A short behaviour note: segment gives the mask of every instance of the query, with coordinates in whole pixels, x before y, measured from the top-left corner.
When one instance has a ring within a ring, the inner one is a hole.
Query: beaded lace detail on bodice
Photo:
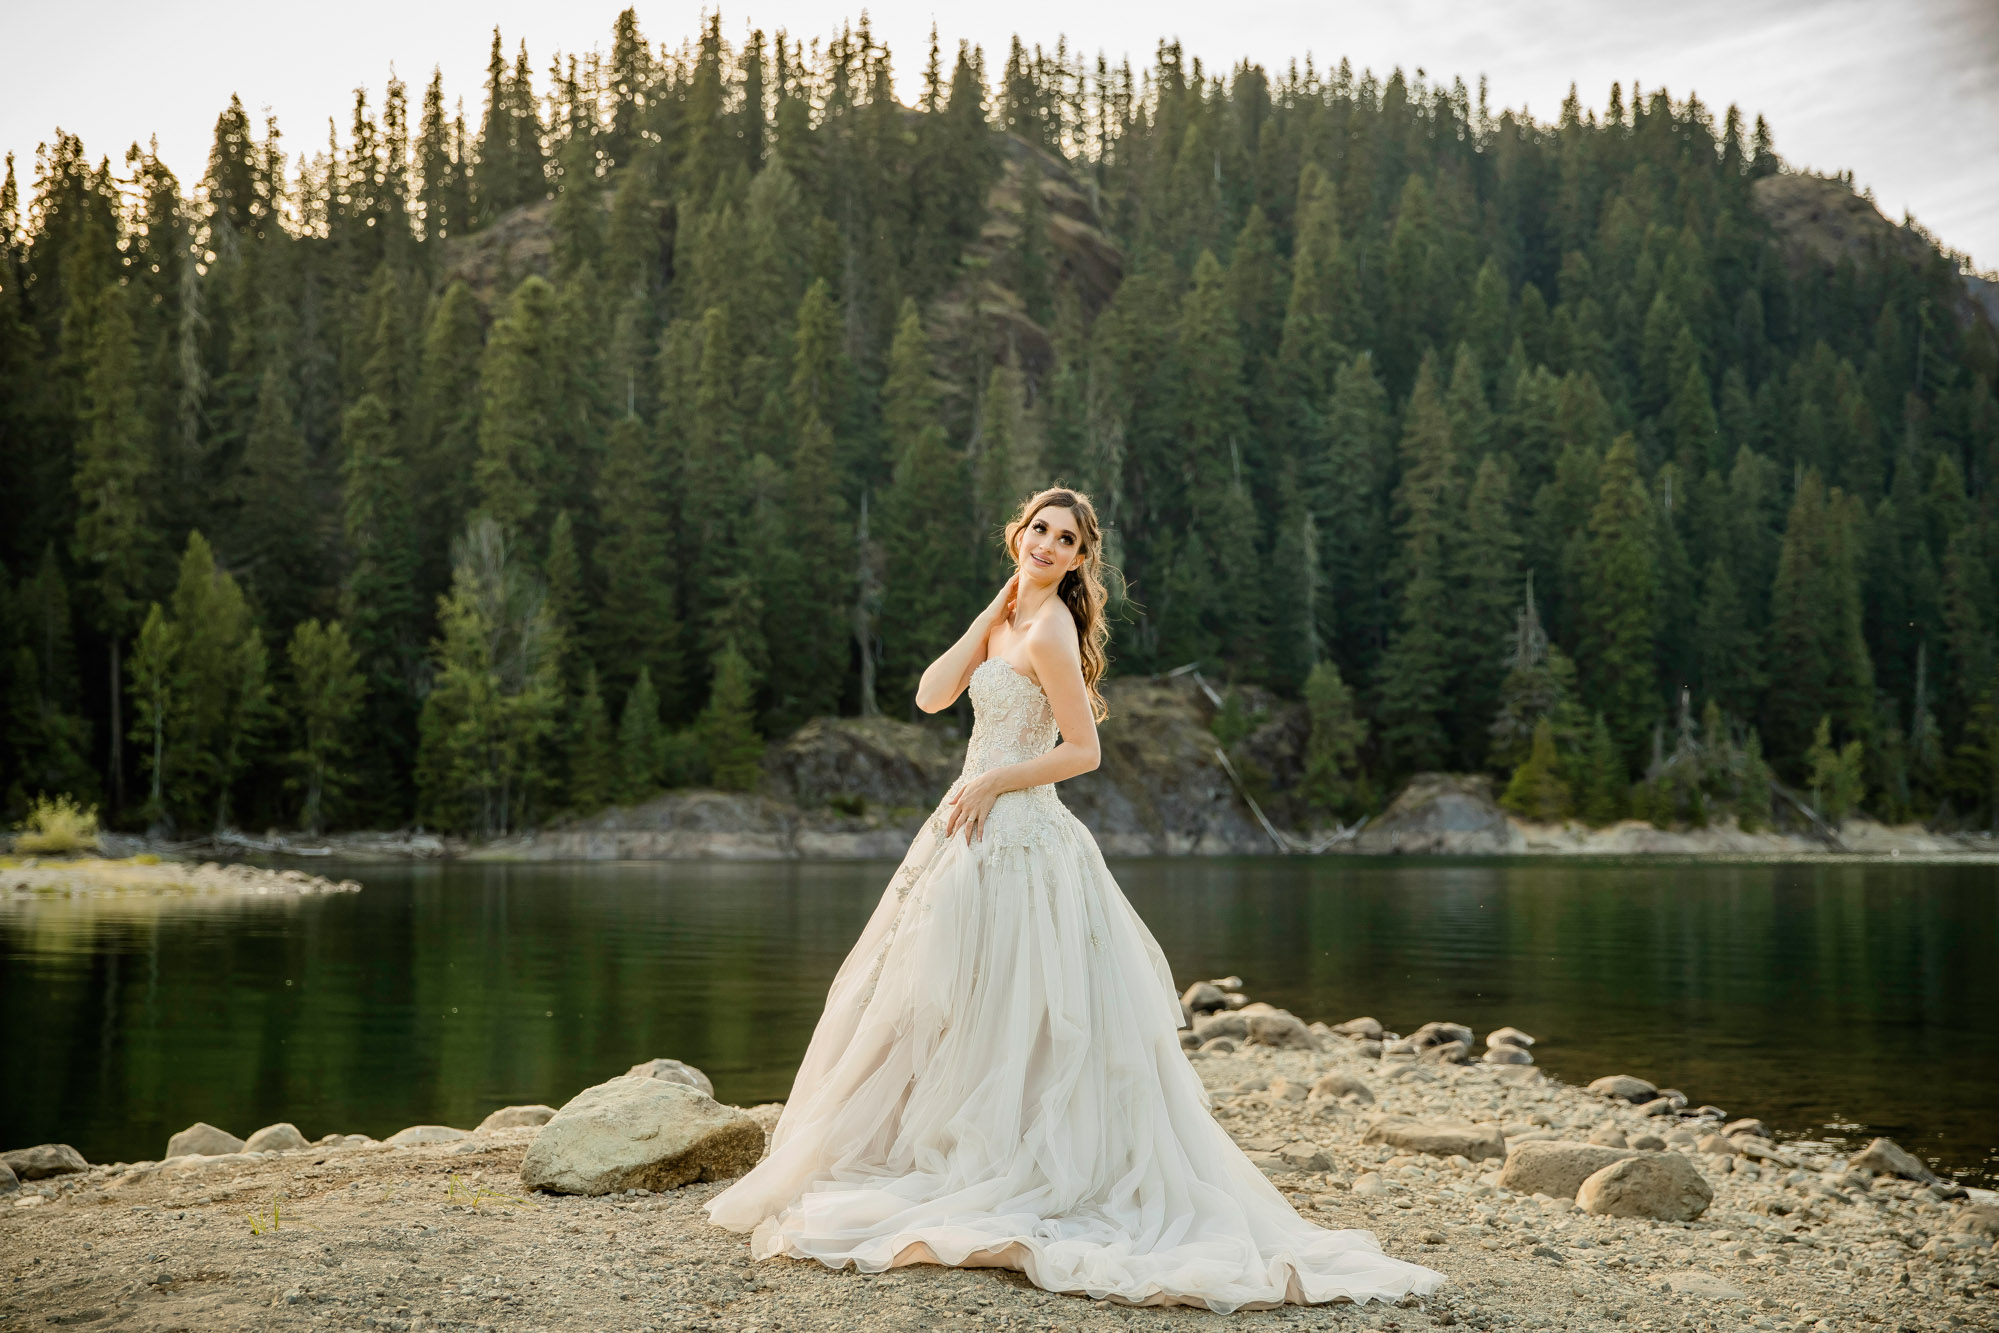
[[[1057,744],[1058,730],[1050,705],[1043,691],[1002,657],[988,657],[974,669],[969,684],[975,717],[961,776],[967,777],[1044,754]]]

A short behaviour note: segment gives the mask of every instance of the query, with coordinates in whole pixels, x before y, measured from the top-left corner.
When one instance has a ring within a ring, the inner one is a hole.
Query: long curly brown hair
[[[1060,486],[1044,489],[1028,497],[1005,527],[1003,540],[1009,563],[1019,564],[1018,538],[1041,508],[1052,507],[1068,508],[1075,517],[1082,553],[1081,561],[1063,576],[1056,593],[1069,610],[1078,628],[1082,671],[1094,719],[1101,723],[1108,715],[1108,707],[1097,687],[1109,661],[1106,649],[1110,631],[1106,610],[1108,594],[1103,575],[1105,567],[1099,520],[1089,496],[1081,491]]]

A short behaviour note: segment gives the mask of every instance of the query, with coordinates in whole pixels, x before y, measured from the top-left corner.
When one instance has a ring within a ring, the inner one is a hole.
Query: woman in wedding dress
[[[873,1272],[916,1262],[1017,1268],[1041,1288],[1134,1304],[1189,1304],[1223,1312],[1281,1304],[1398,1299],[1435,1290],[1444,1275],[1384,1254],[1370,1231],[1324,1229],[1300,1217],[1211,1116],[1209,1097],[1177,1040],[1184,1019],[1164,955],[1107,870],[1093,837],[1059,800],[1053,783],[1097,767],[1107,626],[1098,521],[1086,495],[1059,487],[1031,496],[1004,531],[1017,571],[961,638],[924,671],[915,702],[934,713],[970,689],[976,718],[962,772],[915,839],[835,979],[763,1162],[704,1205],[715,1225],[752,1233],[753,1257],[789,1256]]]

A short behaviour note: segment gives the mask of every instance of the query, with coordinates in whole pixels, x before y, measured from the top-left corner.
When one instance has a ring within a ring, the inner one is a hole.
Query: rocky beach
[[[1957,1186],[1887,1140],[1844,1151],[1650,1084],[1639,1061],[1580,1088],[1550,1080],[1533,1062],[1534,1037],[1505,1027],[1481,1036],[1442,1020],[1400,1036],[1366,1017],[1328,1026],[1252,1001],[1223,978],[1189,987],[1188,1055],[1212,1096],[1214,1115],[1304,1214],[1325,1226],[1371,1229],[1387,1251],[1441,1269],[1450,1280],[1436,1296],[1399,1305],[1293,1307],[1223,1316],[1184,1308],[1133,1308],[1037,1290],[1014,1272],[913,1266],[870,1275],[784,1260],[751,1263],[746,1238],[709,1227],[699,1205],[758,1157],[778,1105],[738,1109],[715,1102],[700,1070],[652,1059],[554,1106],[500,1107],[473,1129],[417,1124],[384,1140],[271,1125],[243,1139],[204,1123],[177,1134],[157,1161],[92,1165],[59,1144],[12,1150],[0,1179],[0,1328],[78,1326],[156,1330],[702,1330],[756,1333],[962,1328],[1072,1331],[1150,1327],[1647,1330],[1937,1330],[1990,1327],[1999,1287],[1999,1198]]]

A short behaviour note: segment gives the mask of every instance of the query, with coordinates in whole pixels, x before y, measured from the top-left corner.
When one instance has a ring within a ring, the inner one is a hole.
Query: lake
[[[782,1100],[833,974],[894,869],[893,863],[626,863],[314,866],[363,881],[364,892],[298,901],[11,901],[0,904],[0,1018],[7,1072],[0,1095],[0,1147],[65,1140],[96,1162],[158,1157],[171,1133],[201,1119],[240,1134],[287,1119],[312,1138],[334,1130],[383,1136],[414,1122],[471,1126],[495,1106],[563,1100],[644,1058],[672,1055],[705,1069],[725,1102]],[[1757,864],[1241,857],[1112,859],[1113,872],[1162,945],[1180,982],[1238,973],[1252,996],[1328,1022],[1370,1013],[1402,1033],[1431,1018],[1526,1029],[1546,1070],[1572,1082],[1623,1071],[1771,1124],[1781,1135],[1858,1142],[1882,1133],[1971,1184],[1999,1185],[1999,867],[1868,862]]]

